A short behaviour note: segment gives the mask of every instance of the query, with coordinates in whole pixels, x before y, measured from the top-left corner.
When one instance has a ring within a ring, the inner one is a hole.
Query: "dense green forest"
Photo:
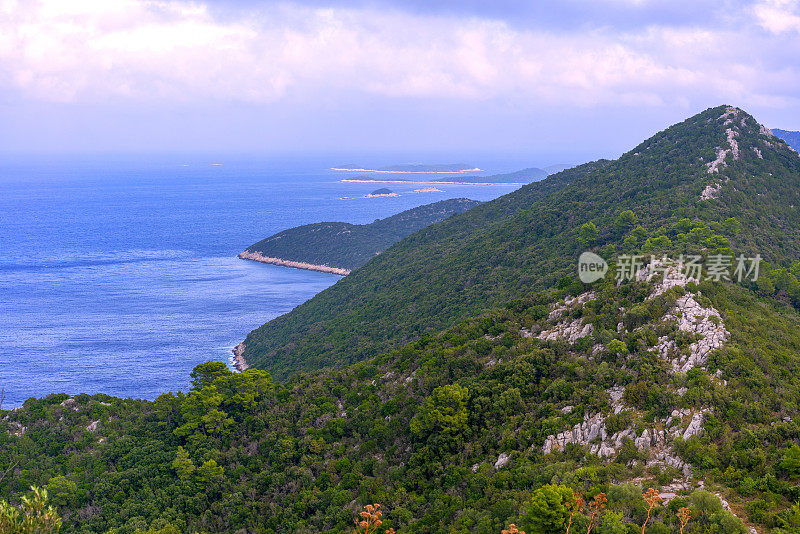
[[[269,237],[247,248],[245,252],[257,252],[264,256],[318,265],[324,265],[351,270],[356,269],[387,248],[407,236],[427,226],[441,221],[455,214],[465,212],[481,202],[461,198],[446,200],[410,209],[384,219],[380,219],[368,224],[360,225],[341,222],[324,222],[305,225],[286,230]]]
[[[498,532],[513,522],[528,532],[563,532],[572,492],[591,497],[604,492],[609,502],[595,522],[599,532],[638,532],[647,509],[641,493],[651,487],[675,497],[652,511],[648,532],[678,533],[678,508],[692,511],[687,533],[747,532],[735,516],[778,534],[798,531],[800,512],[793,504],[800,498],[800,351],[800,318],[794,310],[752,287],[708,282],[677,287],[651,298],[649,283],[601,281],[590,287],[566,278],[558,291],[535,293],[374,359],[343,367],[298,374],[285,383],[274,383],[265,371],[252,370],[232,375],[224,364],[211,362],[196,367],[190,393],[164,394],[152,403],[108,397],[55,395],[27,401],[22,409],[2,413],[0,462],[10,473],[0,484],[0,497],[15,501],[33,484],[44,487],[63,518],[66,532],[144,531],[181,532],[350,532],[360,507],[375,502],[383,504],[384,526],[400,532]],[[689,372],[677,372],[653,349],[663,334],[678,342],[677,355],[687,351],[696,338],[671,324],[667,313],[679,298],[691,295],[720,313],[731,336],[725,346]],[[597,439],[543,452],[548,437],[573,427],[602,413],[605,432],[626,436],[609,457],[591,453]],[[571,342],[542,336],[561,321],[577,319],[594,326],[594,333]],[[668,445],[639,443],[639,434],[657,428],[679,429]],[[696,413],[704,414],[702,432],[681,438]],[[586,531],[589,508],[572,519]],[[717,494],[730,504],[725,510]]]
[[[563,172],[417,232],[394,245],[299,309],[247,337],[254,363],[268,368],[234,374],[221,362],[209,362],[194,368],[190,392],[165,393],[153,402],[96,395],[52,395],[0,413],[0,527],[25,533],[22,517],[40,517],[53,530],[57,513],[65,532],[171,533],[182,532],[300,533],[365,531],[357,522],[366,521],[382,532],[421,533],[579,532],[613,534],[800,533],[800,301],[800,157],[741,110],[719,106],[655,135],[615,162],[600,161]],[[758,276],[686,276],[669,258],[751,258],[761,254]],[[609,275],[587,285],[577,278],[576,256],[587,249],[609,263]],[[623,277],[624,255],[647,257],[638,273]]]
[[[746,254],[760,253],[770,261],[786,266],[800,257],[800,157],[744,111],[738,111],[735,125],[723,106],[707,110],[655,135],[613,162],[602,161],[566,170],[411,235],[304,304],[250,333],[245,341],[245,358],[254,366],[269,370],[279,380],[296,371],[357,361],[394,348],[526,292],[550,287],[575,268],[575,259],[585,246],[577,236],[582,225],[591,221],[600,231],[593,245],[630,249],[661,239],[662,228],[688,217],[714,227],[735,216],[742,225],[731,241]],[[641,229],[620,244],[612,221],[626,208],[637,213]],[[722,147],[728,147],[728,130],[733,131],[737,149],[725,148],[722,172],[708,172]],[[707,187],[711,187],[718,199],[700,200]]]

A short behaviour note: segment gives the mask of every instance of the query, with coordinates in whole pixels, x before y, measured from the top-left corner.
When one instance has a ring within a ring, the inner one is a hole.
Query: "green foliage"
[[[179,446],[177,451],[175,460],[172,462],[172,466],[180,480],[189,480],[197,469],[194,463],[183,447]]]
[[[780,463],[780,468],[786,471],[791,476],[795,477],[800,476],[800,446],[793,444],[784,452],[784,456]]]
[[[440,433],[452,437],[461,434],[467,426],[468,417],[467,402],[469,398],[469,390],[457,384],[436,387],[431,395],[427,397],[420,412],[411,422],[411,432],[420,438],[431,432]]]
[[[638,220],[636,216],[633,211],[629,210],[623,210],[617,217],[614,221],[614,226],[617,231],[621,234],[626,233],[634,228],[637,224]]]
[[[534,491],[530,499],[525,506],[525,511],[521,517],[521,524],[524,531],[530,534],[559,534],[564,532],[569,514],[567,503],[574,501],[573,491],[568,487],[561,485],[546,485]]]
[[[582,244],[587,245],[591,244],[595,242],[598,236],[598,230],[596,226],[593,222],[589,222],[582,225],[579,231],[579,239]]]
[[[4,501],[0,500],[0,532],[7,534],[48,534],[60,532],[62,521],[53,507],[47,505],[48,495],[47,490],[31,486],[30,493],[22,498],[19,506],[15,507]]]
[[[77,487],[76,483],[61,475],[57,475],[49,480],[45,487],[46,493],[49,497],[51,502],[57,506],[63,506],[74,505],[77,492]]]

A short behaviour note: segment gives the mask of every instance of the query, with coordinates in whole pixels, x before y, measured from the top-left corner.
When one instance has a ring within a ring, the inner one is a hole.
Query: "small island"
[[[398,197],[399,195],[391,190],[387,188],[380,188],[366,195],[366,198],[387,197]]]
[[[415,189],[414,192],[417,193],[428,193],[439,192],[443,192],[443,191],[435,187],[422,187],[424,188]]]

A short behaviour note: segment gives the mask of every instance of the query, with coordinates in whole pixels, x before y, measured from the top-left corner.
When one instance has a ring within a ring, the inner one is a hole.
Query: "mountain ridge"
[[[574,259],[582,247],[577,234],[582,224],[593,222],[599,230],[597,243],[611,242],[615,231],[614,220],[622,210],[633,210],[642,222],[642,232],[629,238],[629,243],[654,241],[666,223],[694,217],[716,225],[738,215],[746,230],[736,237],[740,249],[747,254],[769,249],[768,260],[782,263],[800,256],[800,241],[792,229],[800,226],[800,213],[790,205],[800,206],[798,181],[800,161],[795,152],[751,116],[729,105],[708,109],[651,137],[612,162],[588,164],[559,173],[405,238],[356,272],[292,311],[251,332],[245,340],[245,359],[281,379],[298,370],[356,361],[414,339],[523,292],[552,286],[574,268]],[[779,217],[768,217],[772,206],[785,206]],[[770,245],[774,238],[784,243],[779,250]],[[713,189],[712,198],[701,198],[708,187]]]

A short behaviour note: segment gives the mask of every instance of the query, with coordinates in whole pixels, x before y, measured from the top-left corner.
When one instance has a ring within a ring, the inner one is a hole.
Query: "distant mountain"
[[[456,179],[460,182],[485,183],[529,183],[541,180],[548,176],[548,172],[539,168],[527,168],[515,172],[491,175],[487,176],[477,176],[473,175],[467,176],[461,176]],[[435,181],[445,181],[452,180],[451,178],[439,178]]]
[[[772,129],[772,133],[786,142],[786,143],[797,151],[800,151],[800,131],[790,131],[778,129]]]
[[[359,267],[403,238],[427,226],[444,220],[452,215],[466,211],[480,204],[481,202],[460,198],[446,200],[410,209],[390,217],[368,224],[360,225],[341,222],[322,222],[295,227],[278,233],[248,247],[242,255],[245,259],[280,260],[284,263],[269,261],[264,262],[285,265],[288,261],[304,264],[306,268],[326,266],[330,269],[316,269],[344,274]],[[330,271],[336,269],[344,272]]]

